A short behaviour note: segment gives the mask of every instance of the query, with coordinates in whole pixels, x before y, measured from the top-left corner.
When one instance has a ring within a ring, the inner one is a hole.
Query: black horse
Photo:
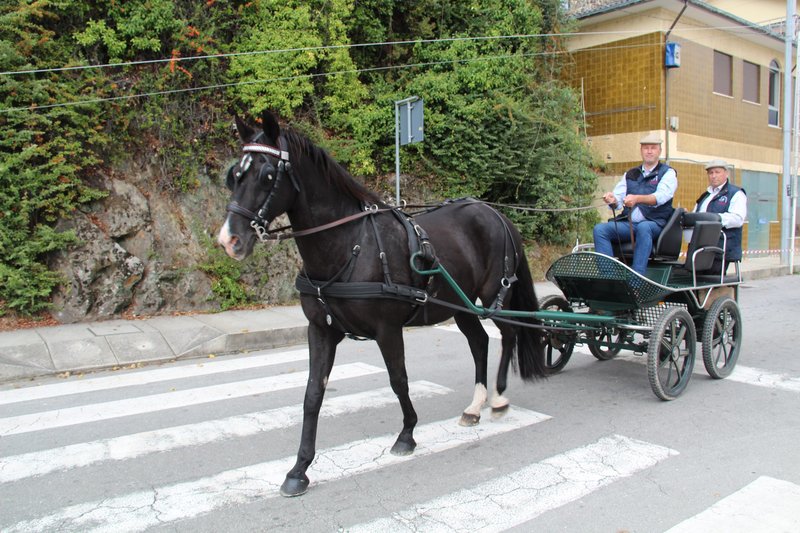
[[[298,496],[307,490],[309,482],[306,471],[314,458],[318,417],[338,344],[347,334],[376,340],[403,413],[403,427],[390,452],[400,455],[412,454],[416,445],[412,434],[418,419],[409,396],[402,330],[403,326],[436,324],[453,317],[460,331],[466,336],[475,364],[475,387],[473,400],[462,415],[461,424],[478,424],[482,405],[487,401],[487,365],[488,337],[476,313],[468,312],[454,290],[439,276],[425,277],[410,267],[412,251],[420,269],[441,263],[472,302],[479,300],[490,309],[538,310],[538,304],[520,236],[510,221],[486,204],[472,200],[452,201],[411,217],[384,204],[322,149],[294,131],[282,131],[275,117],[265,112],[260,131],[236,117],[236,126],[244,144],[242,160],[228,171],[228,186],[232,192],[229,213],[217,239],[231,257],[240,260],[250,255],[257,238],[267,238],[269,223],[286,212],[304,266],[297,282],[304,313],[308,319],[309,375],[305,395],[302,434],[297,460],[280,489],[283,496]],[[502,395],[506,388],[508,367],[515,355],[521,377],[527,381],[546,374],[541,330],[495,320],[502,335],[502,352],[494,393],[490,401],[493,413],[502,414],[510,403]]]

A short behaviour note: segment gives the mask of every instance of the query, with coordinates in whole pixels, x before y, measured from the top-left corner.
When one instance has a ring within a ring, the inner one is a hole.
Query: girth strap
[[[346,299],[369,299],[388,298],[416,304],[425,304],[429,295],[424,290],[410,286],[398,284],[388,284],[380,282],[325,282],[313,280],[299,274],[294,285],[300,293],[315,296],[321,296]]]

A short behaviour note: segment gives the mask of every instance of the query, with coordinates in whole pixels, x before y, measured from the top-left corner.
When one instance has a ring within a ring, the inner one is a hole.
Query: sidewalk
[[[0,332],[0,383],[68,372],[78,372],[126,366],[138,363],[148,363],[266,349],[306,342],[307,322],[299,305],[247,311],[234,311],[186,316],[160,316],[138,320],[113,320]],[[789,274],[788,266],[781,266],[778,257],[748,258],[742,263],[744,281],[748,281]],[[536,283],[537,297],[559,293],[558,289],[549,282]]]

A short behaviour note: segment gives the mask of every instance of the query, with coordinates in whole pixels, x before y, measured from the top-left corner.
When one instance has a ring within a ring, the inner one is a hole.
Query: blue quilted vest
[[[728,211],[731,198],[739,191],[745,192],[744,190],[732,184],[728,181],[712,199],[706,209],[707,212],[718,213],[724,213]],[[742,259],[742,227],[737,228],[722,228],[727,238],[726,255],[726,261],[738,261]],[[710,193],[706,190],[696,201],[698,208]],[[721,236],[718,246],[722,248],[723,240]]]
[[[626,194],[649,195],[655,193],[658,185],[665,174],[671,167],[663,163],[659,162],[653,170],[646,175],[643,174],[641,166],[633,168],[626,172]],[[646,219],[658,223],[662,228],[671,216],[673,212],[672,199],[659,206],[653,206],[638,204],[637,205],[643,215]],[[623,214],[629,216],[632,208],[624,207]]]

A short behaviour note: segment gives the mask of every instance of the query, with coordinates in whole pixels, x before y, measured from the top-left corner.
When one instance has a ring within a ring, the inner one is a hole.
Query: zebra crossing
[[[501,439],[553,423],[554,417],[515,404],[503,418],[493,419],[487,411],[477,427],[460,427],[455,416],[421,421],[414,434],[419,446],[413,455],[400,457],[388,453],[396,437],[399,421],[381,431],[363,430],[361,437],[322,444],[309,471],[312,493],[297,500],[280,499],[278,489],[295,460],[294,449],[283,446],[284,440],[296,445],[302,415],[302,391],[306,382],[306,349],[288,349],[237,357],[210,359],[141,370],[0,390],[0,532],[59,531],[141,531],[163,528],[173,531],[196,530],[193,520],[259,505],[296,514],[297,503],[322,487],[345,483],[371,475],[392,476],[402,465],[448,461],[463,464],[463,456],[476,447],[502,455]],[[681,456],[680,450],[612,430],[584,443],[539,458],[511,472],[492,471],[474,484],[452,486],[442,493],[375,512],[365,521],[329,522],[330,531],[503,531],[526,523],[534,530],[537,517],[552,510],[562,508],[626,479],[644,474]],[[341,420],[370,419],[383,409],[394,409],[392,419],[397,418],[396,398],[388,386],[385,369],[355,355],[335,364],[321,415],[331,428]],[[757,495],[779,490],[785,505],[759,507],[759,512],[791,530],[800,528],[800,519],[783,511],[800,507],[800,486],[763,476],[711,509],[674,525],[673,532],[713,531],[707,526],[741,508],[740,500],[757,501]],[[279,443],[263,452],[263,460],[195,471],[191,457],[200,449],[228,450],[249,439],[271,442]],[[418,408],[456,396],[452,387],[431,381],[412,380],[410,393]],[[146,472],[140,481],[127,476],[143,461],[171,458],[185,466],[175,474],[159,473],[153,481]],[[101,490],[82,493],[72,485],[101,475],[109,477]],[[195,420],[178,423],[194,409],[203,411]],[[251,400],[256,396],[266,408],[253,410]],[[243,524],[229,530],[265,530]],[[271,406],[271,400],[281,394],[282,405]],[[21,500],[27,495],[37,498],[36,505]],[[265,529],[292,531],[290,527]],[[214,409],[226,405],[221,415]]]

